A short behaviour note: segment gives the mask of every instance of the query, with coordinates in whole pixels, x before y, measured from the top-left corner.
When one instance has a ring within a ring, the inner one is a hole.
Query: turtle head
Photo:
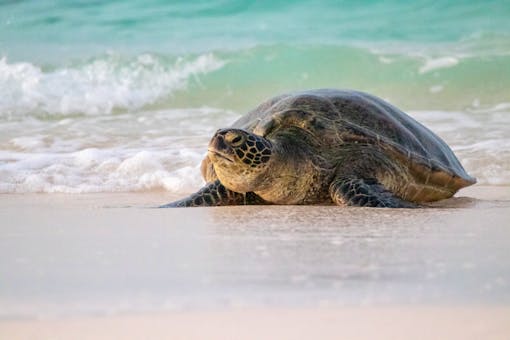
[[[272,146],[271,142],[264,138],[240,129],[229,128],[218,130],[209,143],[208,152],[208,157],[212,161],[216,174],[223,185],[229,189],[236,192],[246,192],[255,191],[264,181],[268,170],[268,166],[271,162]]]

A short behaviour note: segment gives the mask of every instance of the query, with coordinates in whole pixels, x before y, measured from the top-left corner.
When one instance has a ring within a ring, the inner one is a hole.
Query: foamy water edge
[[[165,190],[181,194],[192,192],[203,185],[199,167],[209,139],[217,128],[228,126],[241,114],[235,112],[210,108],[197,108],[137,113],[135,117],[128,113],[108,118],[91,116],[76,118],[75,122],[68,118],[62,130],[48,131],[44,121],[38,130],[32,126],[33,135],[17,136],[4,140],[0,149],[0,193],[79,193]],[[510,185],[510,137],[500,127],[510,125],[510,116],[507,111],[500,111],[490,108],[483,112],[411,111],[411,115],[430,128],[449,144],[468,172],[477,178],[479,183],[485,185]],[[136,124],[135,131],[126,131],[127,127]],[[89,131],[96,128],[94,134]]]

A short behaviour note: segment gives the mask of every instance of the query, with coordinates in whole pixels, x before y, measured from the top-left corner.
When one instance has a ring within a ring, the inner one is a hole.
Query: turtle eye
[[[226,141],[230,143],[231,145],[235,147],[241,145],[244,141],[244,139],[242,135],[236,133],[230,132],[225,136]]]

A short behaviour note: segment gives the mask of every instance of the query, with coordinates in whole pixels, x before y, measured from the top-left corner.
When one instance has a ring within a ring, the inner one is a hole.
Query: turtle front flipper
[[[232,191],[221,184],[219,180],[209,183],[197,192],[183,199],[160,206],[160,208],[185,207],[223,206],[230,205],[243,205],[264,204],[265,202],[254,193],[250,192],[243,194]]]
[[[401,199],[388,190],[375,179],[366,179],[354,177],[337,178],[330,186],[330,194],[334,203],[341,205],[372,207],[403,208],[417,208],[418,205]]]

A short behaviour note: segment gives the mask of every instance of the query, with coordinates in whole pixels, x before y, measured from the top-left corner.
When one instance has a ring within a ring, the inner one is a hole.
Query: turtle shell
[[[432,201],[452,196],[460,188],[473,184],[476,180],[468,175],[452,151],[444,141],[427,128],[394,106],[377,97],[359,91],[327,89],[319,89],[281,95],[268,100],[236,121],[231,127],[243,129],[268,138],[278,130],[293,127],[297,127],[307,130],[324,146],[341,148],[347,143],[361,143],[377,147],[395,161],[407,169],[413,180],[401,185],[400,196],[411,201]]]

